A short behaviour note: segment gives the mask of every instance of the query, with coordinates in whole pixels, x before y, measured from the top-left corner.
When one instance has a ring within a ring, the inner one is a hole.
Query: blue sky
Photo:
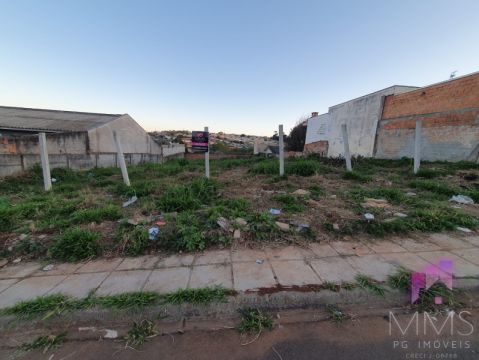
[[[194,1],[123,1],[87,0],[75,1],[1,0],[0,5],[0,105],[112,113],[129,113],[147,130],[174,129],[200,130],[208,124],[210,130],[252,134],[271,135],[281,122],[288,131],[300,117],[313,111],[326,112],[329,106],[396,84],[421,86],[445,80],[454,69],[461,75],[479,70],[479,1],[408,0],[404,1],[280,1],[252,0]]]

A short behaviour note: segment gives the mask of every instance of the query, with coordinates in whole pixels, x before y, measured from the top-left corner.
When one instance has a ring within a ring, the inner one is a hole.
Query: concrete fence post
[[[279,125],[279,172],[280,176],[284,176],[284,142],[283,129],[283,125]]]
[[[113,131],[113,136],[115,143],[117,151],[117,160],[120,166],[124,182],[127,186],[130,186],[130,182],[127,170],[127,168],[120,140],[117,135],[116,131]]]
[[[414,174],[415,174],[419,171],[421,158],[421,139],[422,127],[422,123],[420,120],[416,120],[415,133],[414,157]]]
[[[205,153],[205,174],[206,178],[210,179],[210,171],[209,154],[209,133],[208,136],[208,149]],[[209,130],[208,127],[204,127],[204,130],[207,134]]]
[[[341,127],[343,140],[344,148],[344,152],[346,163],[347,172],[348,171],[352,171],[351,157],[350,153],[348,137],[347,129],[347,125],[342,123]]]
[[[51,190],[52,185],[51,178],[47,146],[46,137],[45,133],[39,133],[39,146],[42,170],[43,176],[45,192]]]

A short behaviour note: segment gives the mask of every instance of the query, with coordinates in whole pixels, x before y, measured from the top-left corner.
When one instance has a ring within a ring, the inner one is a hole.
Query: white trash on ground
[[[462,195],[455,195],[451,197],[450,201],[452,201],[461,204],[466,204],[466,205],[470,204],[474,204],[474,200],[468,196]]]

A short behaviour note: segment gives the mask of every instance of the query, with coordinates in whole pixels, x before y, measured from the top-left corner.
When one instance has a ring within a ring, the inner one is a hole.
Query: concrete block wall
[[[414,152],[414,132],[416,120],[422,121],[421,153],[424,160],[437,160],[458,161],[463,160],[478,161],[477,157],[479,145],[479,73],[471,75],[423,88],[403,94],[386,96],[384,103],[382,118],[378,125],[377,139],[375,157],[392,159],[399,158],[403,156],[412,157]]]

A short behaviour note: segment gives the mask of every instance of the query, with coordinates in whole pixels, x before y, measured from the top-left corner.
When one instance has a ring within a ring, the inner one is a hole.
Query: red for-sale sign
[[[192,138],[191,142],[192,148],[195,152],[208,152],[209,133],[204,131],[193,131],[192,134]]]

